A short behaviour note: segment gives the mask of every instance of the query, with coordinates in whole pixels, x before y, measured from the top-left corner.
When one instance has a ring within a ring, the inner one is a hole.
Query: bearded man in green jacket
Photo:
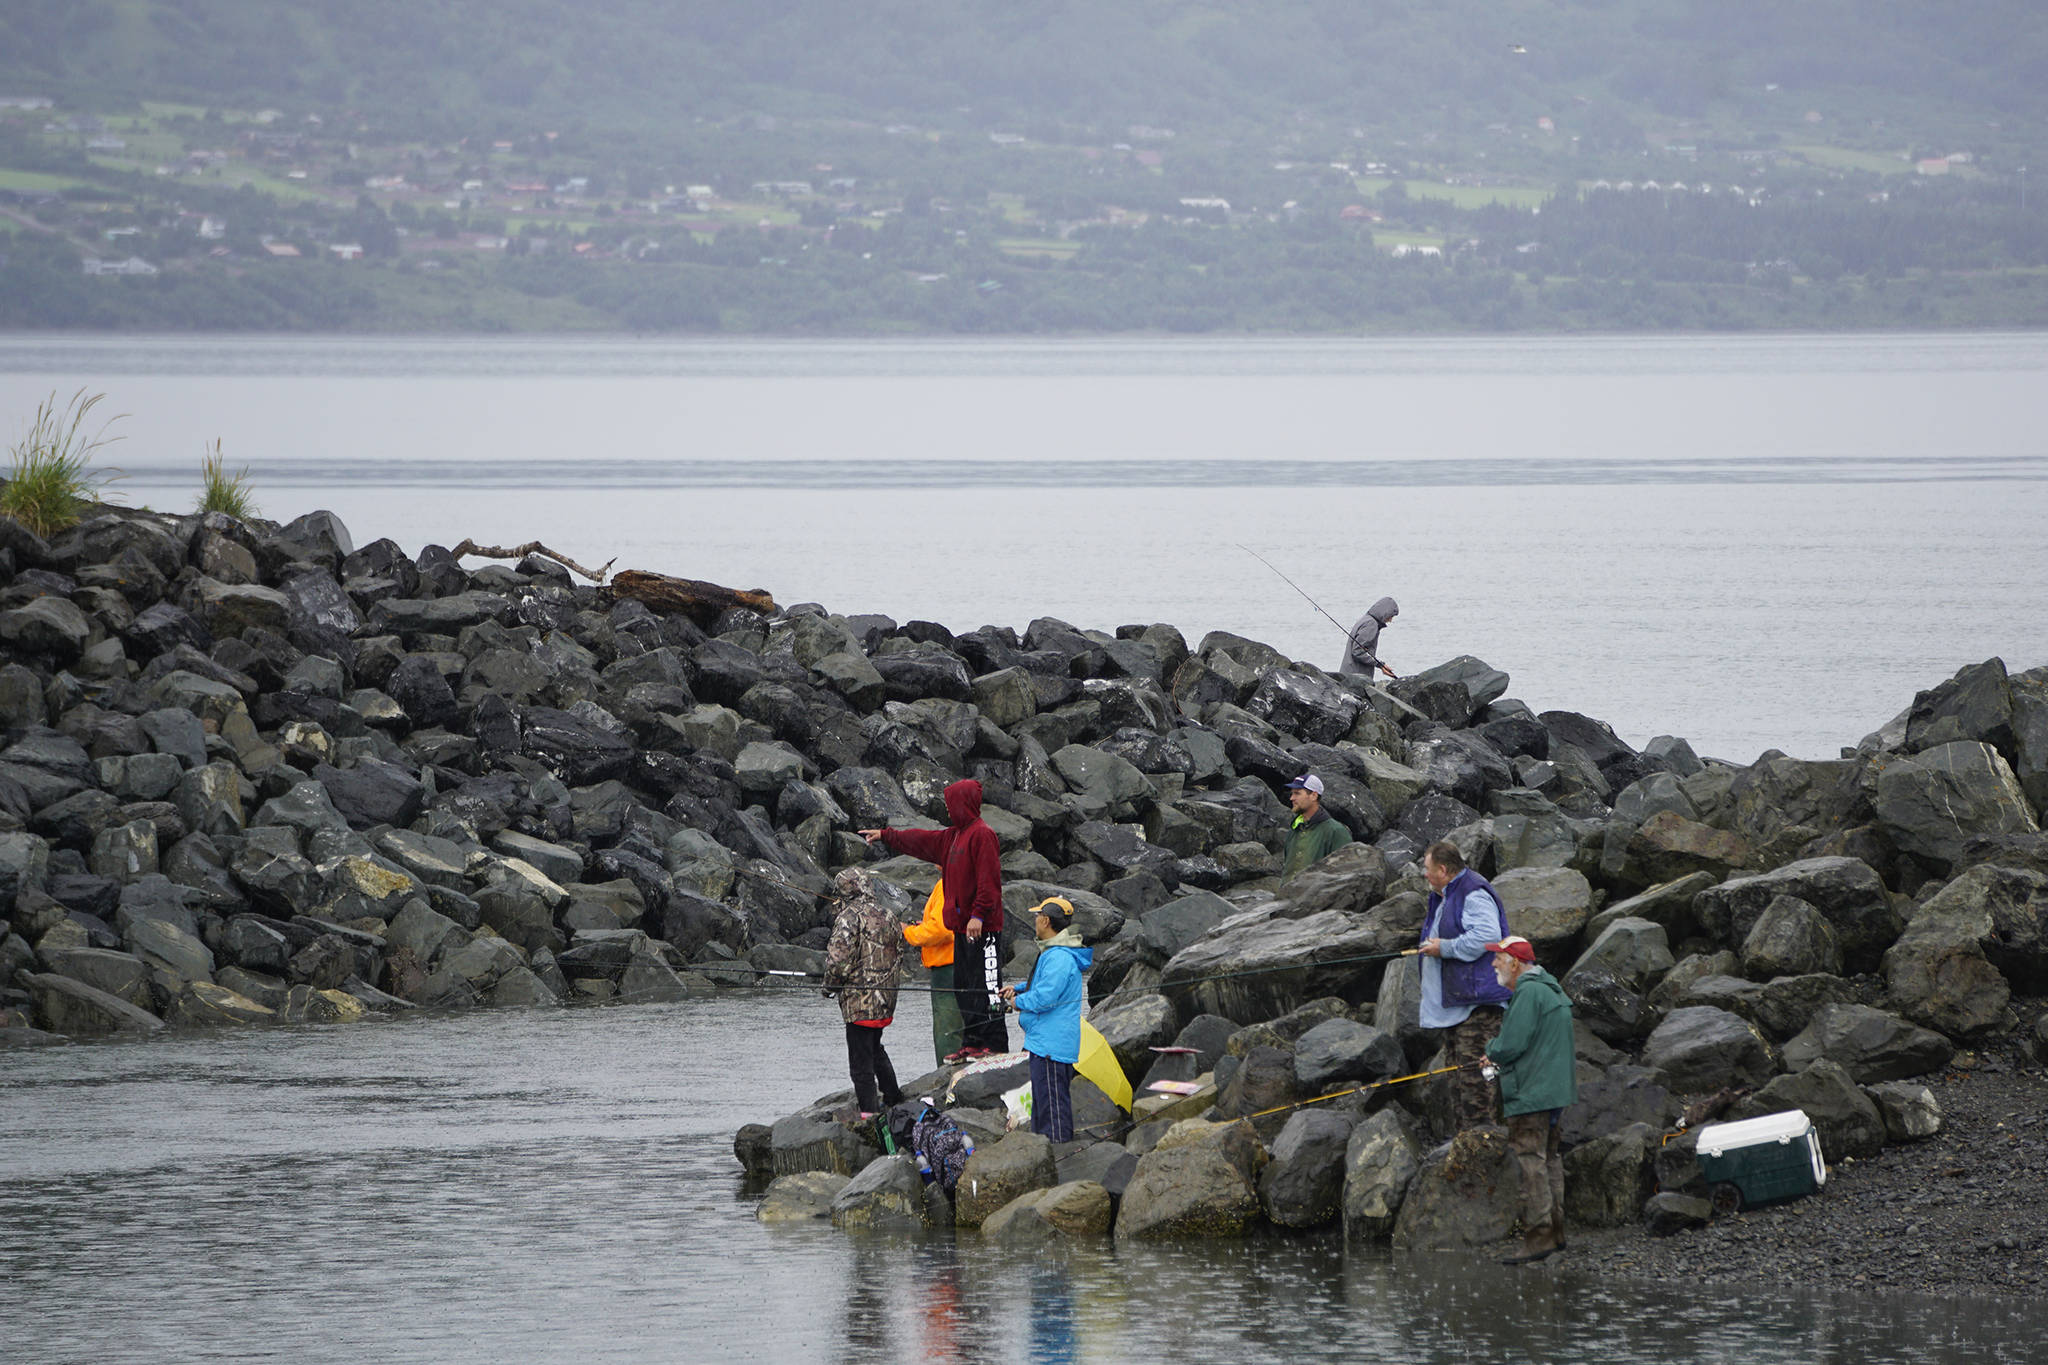
[[[1486,1045],[1486,1055],[1497,1069],[1510,1146],[1521,1168],[1523,1244],[1519,1253],[1503,1259],[1505,1264],[1522,1264],[1541,1260],[1564,1246],[1563,1172],[1559,1142],[1559,1122],[1563,1109],[1577,1102],[1572,1006],[1559,981],[1535,963],[1533,946],[1523,937],[1511,936],[1485,946],[1492,952],[1496,979],[1513,992],[1496,1038]]]

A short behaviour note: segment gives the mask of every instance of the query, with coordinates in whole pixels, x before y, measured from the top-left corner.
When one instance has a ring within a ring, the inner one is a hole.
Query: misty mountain
[[[0,10],[0,93],[43,94],[86,105],[153,99],[209,104],[352,108],[424,132],[566,126],[654,135],[679,121],[754,113],[1121,135],[1132,124],[1218,133],[1285,126],[1302,118],[1376,128],[1474,127],[1533,118],[1572,103],[1610,106],[1629,118],[1744,119],[1781,107],[1959,137],[1992,121],[2022,139],[2048,125],[2048,8],[2022,0],[1945,4],[1910,0],[1440,0],[1427,4],[1364,0],[950,0],[819,1],[495,0],[13,0]]]

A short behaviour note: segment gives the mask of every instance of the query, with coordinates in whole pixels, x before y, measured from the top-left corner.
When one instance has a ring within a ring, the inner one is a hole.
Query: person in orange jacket
[[[954,934],[943,923],[944,892],[942,882],[937,884],[927,901],[921,921],[903,928],[907,943],[920,948],[923,964],[930,973],[932,1019],[935,1060],[941,1063],[963,1044],[963,1022],[954,988]]]

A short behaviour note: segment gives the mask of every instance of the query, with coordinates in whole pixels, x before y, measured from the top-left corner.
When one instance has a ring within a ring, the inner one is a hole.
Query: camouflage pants
[[[1524,1231],[1533,1231],[1544,1226],[1562,1226],[1564,1181],[1559,1142],[1558,1110],[1546,1110],[1507,1118],[1510,1145],[1522,1172],[1521,1215]]]
[[[1482,1006],[1474,1008],[1469,1017],[1449,1030],[1447,1042],[1448,1064],[1466,1068],[1452,1075],[1452,1110],[1458,1131],[1499,1123],[1496,1084],[1483,1076],[1479,1065],[1485,1061],[1484,1047],[1498,1035],[1503,1015],[1500,1008]]]

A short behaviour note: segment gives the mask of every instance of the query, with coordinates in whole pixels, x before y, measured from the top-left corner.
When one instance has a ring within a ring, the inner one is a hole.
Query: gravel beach
[[[1818,1288],[2033,1297],[2048,1283],[2048,1108],[2048,1069],[2030,1061],[2014,1046],[1959,1053],[1947,1072],[1922,1079],[1936,1095],[1945,1119],[1942,1132],[1921,1143],[1887,1147],[1875,1158],[1836,1163],[1820,1195],[1721,1219],[1705,1228],[1659,1240],[1638,1227],[1572,1233],[1573,1246],[1554,1261],[1626,1276],[1729,1286],[1749,1283]],[[2038,1018],[2048,1001],[2016,1002],[2022,1019]]]

